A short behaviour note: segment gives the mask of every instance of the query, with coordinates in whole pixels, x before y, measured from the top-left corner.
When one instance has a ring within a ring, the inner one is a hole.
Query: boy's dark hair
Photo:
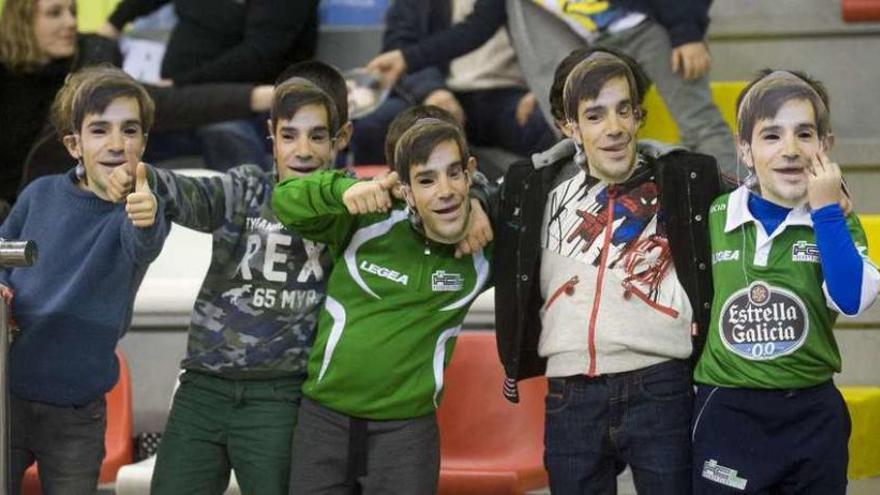
[[[563,106],[565,115],[567,119],[577,120],[577,113],[580,102],[597,98],[603,87],[609,81],[618,77],[623,77],[627,80],[630,92],[630,99],[639,119],[643,121],[644,111],[641,105],[645,93],[640,93],[641,88],[647,88],[644,82],[640,83],[639,80],[648,81],[639,67],[632,59],[626,60],[604,49],[597,50],[575,65],[565,82],[563,92]]]
[[[340,128],[340,121],[337,111],[337,106],[329,94],[307,79],[293,77],[276,86],[270,111],[271,128],[273,136],[277,128],[278,120],[283,119],[292,119],[299,110],[306,106],[314,104],[323,106],[327,112],[328,128],[331,136],[335,136]]]
[[[463,164],[470,158],[468,146],[462,130],[458,125],[434,118],[426,118],[417,121],[401,135],[395,147],[394,158],[395,170],[398,174],[401,182],[407,184],[411,182],[410,171],[412,166],[426,163],[434,150],[438,145],[447,141],[453,141],[457,144]]]
[[[345,80],[341,73],[334,67],[326,63],[314,60],[309,60],[296,63],[286,68],[278,77],[275,82],[276,87],[292,77],[299,77],[310,81],[329,95],[335,103],[339,120],[342,125],[349,121],[348,92]]]
[[[134,98],[139,106],[140,122],[143,133],[148,133],[154,122],[155,106],[152,99],[143,87],[129,75],[117,67],[106,65],[101,65],[83,69],[68,76],[63,86],[57,93],[52,105],[51,119],[60,138],[75,132],[79,132],[87,114],[102,114],[112,102],[119,98]]]
[[[432,118],[457,125],[457,122],[451,113],[439,107],[431,105],[417,105],[408,108],[396,116],[389,125],[386,135],[384,146],[386,161],[390,169],[394,169],[394,154],[396,145],[403,133],[410,128],[419,120],[423,119]]]
[[[801,99],[809,101],[813,108],[816,120],[817,133],[820,139],[826,138],[831,132],[830,117],[830,100],[826,89],[822,83],[799,71],[775,71],[771,69],[763,69],[755,79],[750,82],[737,98],[736,108],[737,112],[737,140],[750,143],[755,124],[760,120],[773,118],[788,100]]]
[[[596,52],[604,52],[615,56],[625,62],[633,73],[636,86],[637,101],[640,106],[652,83],[636,61],[627,55],[615,49],[599,45],[575,49],[564,58],[556,67],[549,95],[549,101],[553,118],[558,121],[566,120],[563,99],[565,82],[575,66]]]

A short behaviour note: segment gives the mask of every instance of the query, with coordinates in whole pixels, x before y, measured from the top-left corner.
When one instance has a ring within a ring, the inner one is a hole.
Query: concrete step
[[[880,49],[880,23],[847,23],[842,20],[840,0],[776,0],[772,2],[757,0],[715,0],[710,11],[711,21],[708,33],[713,60],[710,77],[714,80],[749,80],[760,70],[767,67],[803,70],[823,82],[829,90],[832,101],[832,127],[838,141],[831,157],[848,167],[868,167],[846,171],[855,178],[851,183],[862,182],[877,173],[880,163],[880,106],[873,105],[878,72],[875,53]],[[874,206],[870,190],[878,183],[872,179],[855,195],[860,203],[869,203]]]

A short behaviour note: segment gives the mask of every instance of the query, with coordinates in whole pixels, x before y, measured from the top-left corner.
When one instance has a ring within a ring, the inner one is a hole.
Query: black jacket
[[[495,246],[493,271],[496,275],[495,307],[505,309],[495,313],[498,350],[508,378],[516,381],[544,374],[546,361],[538,355],[538,342],[542,327],[539,312],[544,303],[540,293],[541,233],[546,200],[554,185],[558,183],[557,175],[562,167],[559,163],[536,169],[530,161],[522,161],[511,166],[505,176],[499,199],[499,212],[495,226]],[[719,173],[713,157],[684,151],[676,151],[656,159],[646,157],[650,169],[660,188],[661,218],[664,222],[677,275],[688,296],[694,312],[694,317],[700,331],[694,342],[694,358],[698,357],[709,321],[712,297],[712,287],[708,223],[708,211],[712,201],[720,192]]]
[[[178,22],[172,31],[162,64],[162,76],[173,80],[176,85],[231,82],[270,83],[291,63],[312,58],[316,49],[318,31],[317,0],[173,0]],[[172,0],[122,0],[108,20],[120,31],[127,23],[158,8]]]
[[[404,50],[416,46],[424,39],[450,28],[452,15],[451,0],[394,0],[386,12],[382,51],[385,52],[398,49]],[[418,104],[434,90],[446,88],[449,60],[405,75],[395,87],[397,93],[412,104]]]
[[[84,67],[100,64],[121,65],[122,58],[116,42],[99,36],[79,34],[77,56],[55,61],[35,72],[13,73],[0,64],[0,126],[4,132],[0,133],[0,199],[12,204],[17,197],[17,192],[39,176],[64,172],[76,163],[65,150],[48,118],[52,101],[69,73]],[[240,83],[204,84],[183,87],[163,87],[143,85],[156,104],[153,131],[191,129],[206,124],[250,117],[252,85]]]

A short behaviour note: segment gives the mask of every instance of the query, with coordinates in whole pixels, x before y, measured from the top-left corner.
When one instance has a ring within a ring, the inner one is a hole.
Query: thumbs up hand
[[[107,199],[115,203],[119,203],[125,200],[132,190],[134,179],[133,175],[136,167],[128,164],[116,167],[109,175],[107,182],[106,189]],[[133,161],[136,165],[137,160]]]
[[[386,175],[382,175],[371,181],[366,181],[360,182],[352,186],[343,193],[343,202],[350,213],[354,215],[388,211],[392,206],[391,192],[399,182],[398,175],[395,171]]]
[[[129,218],[136,227],[145,228],[152,226],[154,224],[157,211],[157,201],[155,196],[150,189],[147,177],[146,165],[142,162],[138,162],[135,168],[135,178],[134,191],[126,196],[126,211]]]

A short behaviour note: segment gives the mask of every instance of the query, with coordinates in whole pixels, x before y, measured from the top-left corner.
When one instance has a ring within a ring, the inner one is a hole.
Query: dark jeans
[[[227,121],[204,126],[191,130],[162,131],[150,133],[144,159],[149,163],[157,163],[183,156],[194,155],[202,156],[206,168],[223,172],[233,167],[244,164],[256,164],[265,170],[272,170],[271,149],[268,143],[267,116],[264,114],[251,119]]]
[[[851,421],[845,401],[832,381],[804,389],[764,390],[699,385],[695,402],[693,437],[693,481],[695,494],[723,494],[727,493],[845,495],[847,486],[848,442],[851,431]]]
[[[102,462],[105,454],[106,404],[104,396],[83,406],[57,406],[44,403],[21,400],[10,394],[11,425],[10,434],[10,495],[20,493],[22,479],[26,469],[36,461],[39,465],[39,472],[43,493],[50,495],[58,494],[67,495],[94,494],[96,490]]]
[[[466,115],[465,129],[468,141],[473,145],[496,147],[527,157],[534,153],[548,149],[558,140],[544,118],[539,108],[535,107],[524,126],[520,127],[515,118],[517,105],[527,91],[521,88],[497,89],[454,93]],[[412,104],[397,96],[390,96],[380,107],[370,114],[353,122],[354,128],[352,147],[356,164],[384,164],[386,160],[384,154],[384,142],[388,127],[393,119]]]
[[[375,421],[351,417],[304,398],[294,435],[290,487],[290,494],[325,495],[431,495],[437,492],[440,460],[438,427],[435,414],[409,419]]]
[[[616,476],[625,464],[631,466],[637,493],[651,495],[686,495],[691,493],[691,457],[689,433],[693,396],[689,367],[685,361],[666,362],[635,371],[590,378],[582,375],[563,378],[550,378],[546,403],[545,446],[545,465],[549,473],[551,490],[554,495],[585,494],[617,494]]]

